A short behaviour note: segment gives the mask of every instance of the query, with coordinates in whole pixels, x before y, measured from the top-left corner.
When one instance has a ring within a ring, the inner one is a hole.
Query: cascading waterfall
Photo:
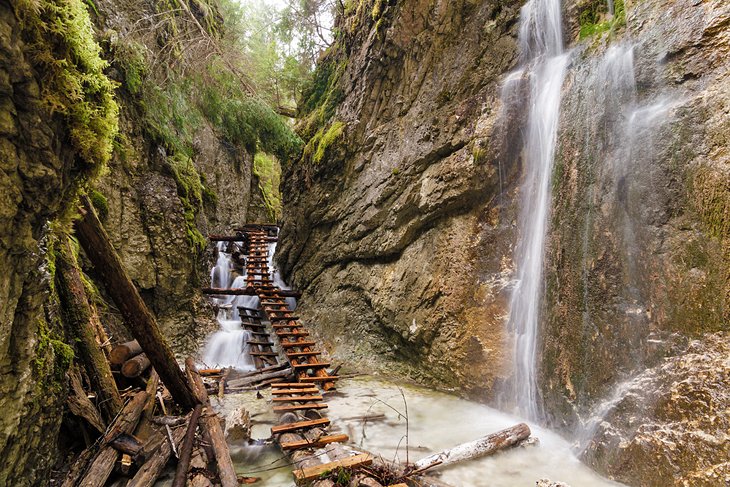
[[[226,251],[226,242],[218,242],[217,247],[217,260],[216,264],[211,271],[211,287],[226,288],[230,285],[231,269],[231,256]]]
[[[519,38],[521,47],[523,70],[530,83],[529,113],[524,151],[524,180],[522,184],[520,225],[521,239],[515,252],[518,279],[511,298],[508,328],[514,337],[514,372],[498,398],[502,407],[515,409],[518,413],[531,419],[539,419],[541,415],[537,396],[536,373],[536,351],[541,292],[542,288],[544,244],[550,210],[550,186],[557,135],[561,90],[570,55],[564,51],[560,0],[531,0],[521,9]]]

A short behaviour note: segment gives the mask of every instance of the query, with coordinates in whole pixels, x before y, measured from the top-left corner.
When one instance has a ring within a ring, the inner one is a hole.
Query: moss
[[[108,64],[100,57],[100,48],[94,38],[93,30],[86,4],[81,0],[22,0],[14,3],[15,10],[23,25],[23,35],[32,46],[34,60],[44,76],[42,84],[42,96],[47,107],[53,113],[62,115],[66,120],[71,141],[85,163],[87,175],[92,178],[111,156],[114,137],[118,131],[118,107],[114,97],[115,84],[103,73]]]
[[[378,21],[381,17],[383,13],[384,8],[385,0],[375,0],[375,1],[372,8],[371,14],[372,18],[374,21]]]
[[[169,159],[169,168],[176,183],[178,195],[183,206],[188,241],[192,249],[196,252],[202,252],[205,248],[207,244],[207,240],[201,233],[197,227],[196,218],[199,213],[202,209],[204,200],[203,196],[206,190],[198,173],[190,158],[186,158],[179,156],[175,156]]]
[[[259,151],[255,156],[253,172],[259,178],[259,188],[262,194],[267,211],[272,222],[278,221],[281,216],[282,208],[281,194],[279,189],[281,176],[281,168],[279,162],[272,156]]]
[[[313,159],[316,164],[320,163],[324,158],[329,147],[336,143],[342,136],[346,125],[340,121],[335,121],[330,127],[322,136],[319,141]]]
[[[580,31],[579,36],[580,40],[592,37],[599,37],[608,32],[613,33],[620,27],[625,26],[626,22],[625,5],[623,0],[615,0],[614,5],[614,14],[610,19],[602,20],[607,16],[606,3],[602,0],[595,0],[587,5],[579,14]]]
[[[400,174],[400,169],[396,167],[392,169],[392,175],[397,176]]]
[[[106,197],[99,191],[91,188],[88,192],[88,196],[100,218],[103,222],[108,217],[109,209],[108,201]]]
[[[148,62],[146,58],[146,50],[144,46],[136,42],[118,40],[112,44],[113,56],[113,65],[117,67],[122,73],[123,77],[123,84],[127,91],[134,95],[140,94],[147,77],[148,71]]]

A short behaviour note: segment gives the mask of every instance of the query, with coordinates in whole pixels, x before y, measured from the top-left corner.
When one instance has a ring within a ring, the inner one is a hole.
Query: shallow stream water
[[[338,392],[326,395],[327,415],[333,422],[330,431],[336,432],[338,428],[349,428],[341,432],[350,435],[350,444],[389,460],[406,461],[406,425],[403,392],[408,410],[408,458],[412,462],[431,454],[517,424],[521,420],[481,404],[409,384],[395,384],[375,377],[360,377],[338,381]],[[571,445],[559,436],[531,424],[533,435],[540,439],[539,445],[518,448],[490,457],[439,469],[441,480],[455,486],[494,487],[533,486],[541,477],[564,482],[574,487],[597,487],[622,485],[602,478],[577,460],[571,452]],[[288,461],[275,446],[244,446],[232,444],[231,452],[239,474],[261,478],[259,485],[270,487],[294,486]],[[255,398],[256,392],[227,396],[220,409],[226,416],[242,406],[251,414],[253,438],[267,438],[278,417],[271,412],[270,391],[264,390],[260,399]],[[365,422],[358,418],[365,416],[380,416],[385,418]]]

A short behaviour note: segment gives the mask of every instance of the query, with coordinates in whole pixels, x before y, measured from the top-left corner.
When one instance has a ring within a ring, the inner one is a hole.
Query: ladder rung
[[[298,370],[317,369],[325,368],[330,366],[331,364],[328,362],[321,362],[319,363],[318,363],[293,364],[293,367]]]
[[[301,357],[316,356],[321,355],[321,352],[315,351],[306,351],[304,352],[290,352],[286,353],[286,356],[295,358],[297,357]]]
[[[305,331],[297,331],[287,332],[276,330],[276,335],[280,337],[301,336],[310,336],[309,332]]]
[[[301,395],[303,396],[281,397],[276,397],[272,398],[272,402],[313,402],[320,401],[324,398],[320,395]]]
[[[277,434],[295,431],[302,429],[308,429],[316,427],[325,426],[330,425],[330,420],[327,418],[322,418],[313,420],[297,422],[274,426],[271,429],[272,434]]]
[[[298,382],[294,382],[296,383],[273,383],[271,384],[272,388],[309,388],[314,387],[310,384],[306,384]]]
[[[329,382],[338,380],[340,378],[337,376],[325,376],[323,377],[304,377],[300,378],[300,381],[305,382]]]
[[[272,322],[277,321],[294,321],[299,320],[299,317],[297,316],[293,316],[289,317],[272,317],[268,320]]]
[[[264,356],[271,357],[278,356],[278,353],[274,352],[260,352],[252,351],[248,353],[252,356]]]
[[[271,392],[272,395],[284,395],[299,394],[314,393],[318,393],[319,389],[315,386],[311,386],[311,384],[307,384],[307,388],[291,389],[273,389]]]
[[[272,346],[275,344],[273,342],[263,341],[249,340],[247,343],[250,345]]]
[[[319,410],[328,408],[328,405],[323,403],[315,403],[313,404],[287,405],[288,406],[275,406],[271,409],[275,412],[288,412],[305,410],[312,409]]]
[[[296,342],[282,342],[280,343],[283,348],[305,347],[310,347],[315,345],[316,343],[313,341],[298,341]]]
[[[306,448],[319,448],[332,443],[343,443],[349,441],[348,435],[342,434],[336,435],[324,436],[312,441],[306,440],[300,441],[281,443],[280,446],[283,450],[294,450]]]

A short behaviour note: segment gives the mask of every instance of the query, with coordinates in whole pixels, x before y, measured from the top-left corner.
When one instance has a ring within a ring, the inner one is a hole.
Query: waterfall
[[[231,256],[226,251],[226,242],[218,242],[217,247],[217,260],[216,264],[211,271],[211,287],[218,288],[228,288],[231,281]]]
[[[503,407],[512,408],[527,418],[537,420],[541,417],[536,384],[536,353],[543,274],[544,246],[550,212],[550,188],[557,135],[561,89],[570,57],[563,47],[561,8],[560,0],[531,0],[521,9],[519,38],[522,56],[522,69],[530,82],[529,111],[523,155],[524,180],[521,189],[521,208],[519,221],[521,236],[515,252],[517,280],[510,302],[510,310],[507,327],[514,337],[513,358],[514,370],[497,399]]]
[[[254,370],[253,360],[248,353],[248,347],[247,343],[251,338],[250,332],[242,329],[240,318],[231,320],[227,319],[225,310],[220,310],[217,321],[222,328],[212,335],[206,345],[203,355],[203,359],[206,365],[210,367],[217,368],[232,367],[241,370]]]

